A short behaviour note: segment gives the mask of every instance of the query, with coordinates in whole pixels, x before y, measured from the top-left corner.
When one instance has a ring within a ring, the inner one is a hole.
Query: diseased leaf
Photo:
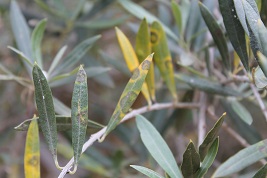
[[[221,85],[221,84],[214,82],[210,80],[193,76],[182,74],[178,73],[180,74],[175,74],[175,77],[179,80],[186,83],[193,88],[195,88],[206,92],[210,94],[216,94],[224,96],[241,96],[241,93],[229,87]]]
[[[211,146],[216,138],[221,127],[223,123],[225,115],[227,114],[225,112],[218,120],[215,124],[213,128],[208,132],[203,142],[199,147],[199,152],[201,160],[202,161],[204,160],[207,154],[208,153]]]
[[[122,50],[124,58],[128,67],[131,72],[134,72],[139,65],[138,59],[134,50],[130,42],[126,36],[124,34],[119,28],[115,27],[116,33],[120,46],[121,50]],[[151,105],[151,99],[149,93],[148,87],[146,83],[147,82],[145,82],[142,87],[142,93],[146,99],[149,105]]]
[[[102,35],[98,35],[93,37],[92,37],[83,41],[72,50],[63,60],[63,62],[52,75],[53,76],[54,76],[62,72],[63,71],[67,70],[73,67],[86,53],[92,46],[101,36]]]
[[[136,48],[136,54],[140,64],[151,52],[150,33],[149,28],[146,19],[143,19],[142,23],[140,25],[139,29],[137,33],[136,40],[136,45],[135,50]],[[146,84],[147,84],[150,96],[151,97],[154,102],[155,100],[155,84],[154,69],[154,65],[152,60],[146,79]]]
[[[227,176],[240,171],[245,168],[258,161],[266,157],[267,149],[267,141],[266,139],[243,149],[231,157],[219,166],[213,175],[213,177],[222,177]]]
[[[100,140],[101,141],[103,141],[108,134],[114,129],[123,118],[126,114],[136,99],[139,94],[143,84],[146,76],[150,67],[150,64],[152,60],[153,56],[153,54],[151,54],[143,61],[135,71],[130,79],[121,95],[121,96],[115,109],[111,117],[107,126],[106,132]]]
[[[222,30],[210,12],[205,5],[200,2],[199,1],[199,5],[202,16],[212,36],[214,41],[217,46],[220,53],[222,57],[222,61],[224,65],[224,66],[229,72],[231,69],[231,64],[229,60],[229,54],[227,45],[226,40],[224,34]]]
[[[223,20],[228,36],[234,48],[242,62],[244,67],[248,72],[249,70],[249,63],[246,44],[245,35],[244,29],[243,29],[241,24],[237,16],[237,14],[234,5],[234,1],[232,0],[219,0],[219,4],[220,10],[222,14],[223,18]]]
[[[88,97],[87,80],[87,76],[85,71],[81,65],[77,74],[77,77],[75,81],[73,93],[72,98],[71,110],[72,124],[72,144],[74,152],[74,167],[73,171],[70,171],[70,174],[74,174],[76,172],[79,159],[81,155],[83,145],[85,141],[86,132],[88,120]]]
[[[184,177],[189,178],[194,178],[196,173],[200,167],[200,156],[195,147],[192,141],[190,139],[190,142],[187,147],[186,150],[183,155],[183,161],[181,166],[181,170]]]
[[[49,149],[53,156],[54,161],[57,167],[57,168],[61,169],[60,168],[57,161],[57,132],[55,114],[53,100],[51,90],[43,73],[36,63],[35,62],[32,72],[35,90],[35,99],[39,116],[39,123],[44,136],[49,148]]]
[[[267,164],[265,164],[262,168],[258,170],[258,172],[252,177],[255,178],[263,178],[267,177]]]
[[[129,166],[135,169],[145,175],[149,177],[150,178],[165,178],[161,176],[156,172],[152,170],[145,167],[140,166],[136,165],[131,165]]]
[[[24,166],[25,178],[39,178],[40,176],[40,153],[39,134],[38,125],[36,120],[32,120],[30,124],[29,129],[27,133],[25,148],[24,161]]]
[[[137,126],[143,143],[146,147],[152,156],[168,175],[173,178],[181,178],[183,177],[179,168],[178,167],[174,157],[171,151],[166,143],[159,133],[150,122],[140,115],[137,115],[136,120]]]
[[[150,24],[155,21],[161,22],[160,21],[160,20],[149,12],[147,11],[142,7],[138,5],[131,1],[127,0],[118,0],[118,2],[122,5],[124,9],[131,13],[133,15],[142,20],[142,19],[146,18],[149,24],[150,22]],[[165,32],[173,39],[176,41],[178,40],[178,37],[163,23],[161,23],[163,27]]]
[[[56,119],[57,131],[67,131],[72,129],[72,123],[71,116],[66,116],[56,115]],[[36,120],[39,122],[39,117],[33,117],[35,118],[27,119],[14,128],[17,131],[27,131],[31,122],[31,121]],[[99,123],[89,120],[88,119],[87,128],[87,129],[92,128],[94,128],[99,129],[105,127]]]
[[[158,67],[161,74],[161,75],[166,83],[174,99],[174,101],[178,101],[178,97],[176,91],[176,87],[174,77],[174,71],[170,52],[168,46],[166,36],[164,31],[162,27],[159,22],[156,21],[152,23],[151,28],[151,39],[152,49],[155,53],[154,57],[155,63]]]
[[[45,19],[44,19],[38,23],[34,29],[32,33],[31,40],[31,46],[33,54],[33,58],[37,63],[41,69],[43,69],[43,65],[41,49],[41,44],[43,37],[46,25],[47,20]]]
[[[208,151],[207,156],[206,154],[205,158],[202,163],[200,168],[196,174],[197,175],[196,178],[202,178],[207,172],[210,167],[214,161],[218,151],[219,143],[219,138],[217,137],[213,142]]]
[[[10,20],[13,33],[15,37],[16,43],[18,47],[19,51],[20,51],[25,55],[27,59],[29,59],[32,64],[34,61],[32,57],[32,52],[30,44],[31,44],[30,35],[30,30],[24,17],[16,1],[12,0],[10,6]],[[29,74],[31,70],[31,66],[24,62],[24,65],[27,67]]]

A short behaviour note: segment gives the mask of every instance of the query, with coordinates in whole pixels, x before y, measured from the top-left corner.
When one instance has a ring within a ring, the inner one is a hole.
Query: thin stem
[[[156,103],[150,106],[145,106],[141,108],[133,110],[127,114],[126,115],[121,121],[120,123],[124,122],[134,117],[139,114],[141,114],[152,111],[157,110],[167,109],[172,108],[186,108],[190,109],[199,108],[200,106],[199,104],[191,103]],[[88,141],[87,140],[83,146],[82,153],[90,147],[93,143],[101,138],[105,132],[107,128],[106,126],[99,131],[94,134],[92,134]],[[72,158],[63,169],[58,178],[63,178],[69,171],[73,165],[74,160],[73,156]]]

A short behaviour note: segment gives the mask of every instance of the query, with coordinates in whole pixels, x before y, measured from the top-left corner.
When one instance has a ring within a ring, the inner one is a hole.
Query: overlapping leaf
[[[239,20],[235,9],[234,2],[233,0],[219,0],[220,10],[222,14],[223,17],[223,21],[225,25],[226,30],[229,38],[234,48],[242,62],[244,67],[248,72],[249,70],[249,64],[247,50],[245,37],[245,33]]]
[[[85,141],[85,137],[87,128],[88,118],[88,96],[87,81],[87,77],[86,73],[81,65],[77,74],[77,77],[75,81],[73,93],[72,98],[71,110],[72,124],[72,144],[74,152],[74,169],[69,173],[74,174],[76,171],[78,163],[82,150],[83,145]]]
[[[140,25],[139,29],[137,33],[136,40],[136,47],[135,45],[136,54],[140,64],[151,52],[150,33],[149,28],[146,19],[143,19],[142,23]],[[149,93],[152,100],[155,101],[155,83],[154,72],[154,68],[153,61],[152,61],[150,66],[150,70],[148,72],[146,79],[146,83],[148,87]]]
[[[134,72],[137,67],[138,69],[139,64],[138,59],[134,50],[129,40],[128,39],[120,29],[116,27],[116,29],[115,27],[117,37],[120,45],[120,47],[123,53],[124,58],[128,67],[131,72]],[[149,105],[151,105],[151,99],[149,93],[148,87],[146,82],[145,82],[142,87],[142,93],[146,99]]]
[[[25,178],[39,178],[40,176],[40,154],[39,135],[38,124],[36,120],[32,120],[29,127],[27,134],[25,148],[24,160],[24,164]]]
[[[53,158],[57,167],[60,168],[57,161],[57,132],[55,114],[54,107],[51,90],[44,75],[42,71],[38,66],[39,65],[35,64],[34,65],[32,72],[35,90],[35,99],[39,116],[39,123],[44,136],[46,141],[48,144],[49,149],[53,156]]]
[[[227,45],[226,40],[224,34],[222,30],[210,12],[205,5],[204,5],[200,2],[199,1],[199,5],[202,16],[212,36],[214,41],[217,46],[220,53],[222,57],[222,61],[223,63],[225,68],[229,71],[231,70],[231,64],[229,60],[229,54]]]
[[[260,160],[266,157],[267,149],[267,141],[266,139],[259,142],[248,147],[243,149],[231,157],[218,167],[214,174],[213,173],[213,177],[222,177],[227,176],[242,170],[243,169]]]
[[[145,167],[134,165],[130,165],[131,167],[142,173],[150,178],[165,178],[159,175],[159,174],[152,170]]]
[[[150,67],[151,62],[153,57],[153,54],[151,54],[143,61],[135,71],[130,79],[121,95],[121,96],[117,105],[112,115],[107,127],[106,131],[104,135],[101,139],[102,142],[108,134],[112,131],[123,118],[126,114],[136,99],[140,92],[146,76]]]
[[[151,123],[142,116],[138,115],[136,118],[136,121],[138,129],[139,130],[142,141],[152,156],[157,162],[171,178],[181,178],[183,177],[179,168],[178,167],[174,157],[171,151],[165,141]]]
[[[186,150],[183,155],[183,161],[181,166],[181,170],[184,177],[190,178],[194,178],[196,173],[200,167],[200,156],[195,147],[192,141],[190,139],[190,142],[187,147]]]
[[[177,101],[178,97],[176,91],[176,87],[174,77],[174,71],[170,52],[168,46],[166,36],[164,31],[162,27],[159,22],[156,21],[152,23],[151,28],[151,37],[152,51],[155,51],[154,60],[155,58],[155,63],[158,67],[160,71],[161,75],[166,83],[175,101]]]

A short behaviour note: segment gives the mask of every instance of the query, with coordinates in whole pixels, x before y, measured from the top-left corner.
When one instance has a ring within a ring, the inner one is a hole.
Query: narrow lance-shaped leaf
[[[121,50],[122,50],[124,58],[128,67],[130,71],[130,72],[134,72],[135,69],[138,68],[139,64],[138,59],[134,50],[128,39],[120,29],[116,27],[116,29],[115,27],[117,37],[120,45]],[[151,105],[151,101],[147,84],[145,82],[142,87],[142,92],[147,101],[149,105]]]
[[[136,40],[136,45],[135,50],[136,48],[136,54],[140,64],[150,53],[151,55],[151,50],[150,35],[149,28],[146,19],[143,19],[142,23],[140,25],[139,29],[137,33]],[[153,101],[155,101],[155,86],[154,67],[153,62],[152,60],[146,79],[146,81],[150,95]]]
[[[227,114],[225,112],[218,120],[215,124],[213,128],[209,131],[205,138],[203,142],[199,147],[199,151],[200,157],[202,161],[204,160],[211,146],[216,138],[221,127],[223,123],[225,115]]]
[[[152,170],[145,167],[134,165],[130,165],[130,166],[143,174],[149,177],[150,178],[165,178],[161,176],[156,172]]]
[[[222,61],[224,65],[224,66],[229,72],[231,69],[231,64],[229,58],[229,54],[227,45],[226,40],[224,34],[222,30],[210,12],[205,5],[200,2],[199,1],[199,5],[202,16],[212,36],[214,41],[217,46],[220,53],[222,57]]]
[[[230,100],[228,104],[232,109],[239,117],[241,119],[242,119],[246,124],[251,125],[253,121],[251,114],[248,111],[241,103],[236,100]]]
[[[48,71],[48,77],[50,77],[50,76],[53,71],[57,66],[61,59],[62,59],[63,55],[65,52],[67,48],[67,46],[63,46],[58,52],[53,60],[51,65],[50,66],[49,70]]]
[[[101,141],[103,141],[108,134],[116,127],[126,114],[136,99],[140,92],[143,84],[145,80],[147,74],[153,57],[153,53],[145,59],[135,71],[130,79],[121,95],[121,96],[115,109],[107,126],[106,132],[100,140]]]
[[[46,25],[47,20],[45,19],[44,19],[38,23],[34,29],[32,33],[31,40],[31,46],[33,54],[33,57],[34,59],[40,67],[42,70],[43,66],[42,56],[41,49],[41,44],[43,37]]]
[[[187,147],[186,150],[183,155],[183,161],[181,166],[181,170],[182,172],[184,177],[189,178],[194,178],[196,173],[200,167],[200,156],[195,147],[192,141],[190,139],[190,142]]]
[[[219,138],[217,137],[213,142],[205,158],[202,163],[200,168],[196,174],[196,178],[202,178],[207,172],[210,167],[214,161],[218,151],[219,143]]]
[[[219,4],[220,10],[222,14],[224,24],[229,38],[233,46],[239,57],[240,58],[243,65],[246,70],[249,71],[249,66],[247,50],[245,37],[245,33],[239,20],[234,6],[234,1],[232,0],[219,0]]]
[[[40,151],[39,138],[39,134],[38,125],[36,120],[33,120],[30,125],[27,133],[25,149],[24,162],[24,164],[25,178],[39,178],[40,176]]]
[[[267,151],[267,141],[266,139],[259,142],[248,147],[243,149],[231,157],[218,167],[214,174],[213,173],[213,177],[224,177],[230,175],[239,171],[266,157]]]
[[[56,115],[57,132],[58,131],[67,131],[72,129],[72,123],[71,116],[66,116]],[[35,118],[27,119],[14,128],[17,131],[27,131],[31,122],[31,121],[36,120],[39,122],[39,117],[33,117]],[[88,119],[87,128],[87,129],[91,128],[100,129],[104,127],[104,126],[99,123],[89,120]]]
[[[183,35],[183,25],[182,27],[183,23],[182,22],[183,18],[182,20],[182,15],[179,5],[173,0],[171,2],[171,7],[174,18],[179,31],[180,35]]]
[[[258,63],[261,69],[265,76],[266,78],[267,76],[267,59],[265,55],[264,55],[259,51],[257,51],[256,55],[257,53]]]
[[[254,178],[262,178],[267,177],[267,164],[266,164],[259,170],[258,171],[253,177]]]
[[[151,39],[152,49],[155,53],[154,60],[155,58],[155,63],[158,67],[160,71],[161,75],[166,83],[173,97],[175,102],[179,99],[178,98],[176,91],[176,87],[174,77],[174,71],[170,52],[167,43],[167,41],[165,33],[162,27],[159,22],[156,21],[152,23],[151,30]]]
[[[37,109],[39,113],[39,123],[44,136],[47,143],[48,143],[49,149],[53,156],[53,158],[58,169],[61,169],[59,165],[58,166],[57,155],[57,132],[55,114],[54,107],[51,90],[43,73],[36,63],[35,62],[32,73],[35,89],[35,99],[37,107]]]
[[[172,178],[181,178],[183,177],[179,168],[178,167],[174,157],[170,149],[164,140],[159,133],[150,122],[140,115],[139,114],[136,118],[137,125],[142,141],[152,156],[168,175]]]
[[[76,77],[72,98],[72,105],[71,109],[72,123],[72,144],[74,152],[74,167],[73,171],[70,171],[70,174],[74,174],[76,172],[78,163],[82,150],[83,145],[85,141],[86,132],[88,120],[88,96],[87,81],[87,77],[86,73],[81,65],[77,74],[77,79]]]

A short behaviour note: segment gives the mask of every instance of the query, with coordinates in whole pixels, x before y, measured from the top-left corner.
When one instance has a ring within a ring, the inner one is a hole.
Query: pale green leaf
[[[161,176],[156,172],[152,170],[145,167],[140,166],[136,165],[131,165],[129,166],[135,169],[145,175],[149,177],[150,178],[165,178]]]

